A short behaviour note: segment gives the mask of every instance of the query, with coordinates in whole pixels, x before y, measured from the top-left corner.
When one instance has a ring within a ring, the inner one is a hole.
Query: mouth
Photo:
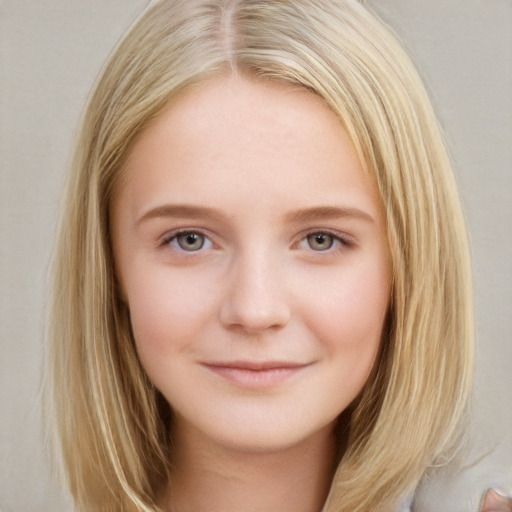
[[[291,378],[309,365],[305,364],[283,361],[267,361],[263,362],[245,361],[231,361],[227,362],[214,362],[202,363],[202,366],[231,383],[239,387],[247,389],[260,390],[276,387]]]

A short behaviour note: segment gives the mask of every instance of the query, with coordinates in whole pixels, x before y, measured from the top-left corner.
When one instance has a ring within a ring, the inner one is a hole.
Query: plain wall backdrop
[[[40,410],[46,276],[59,194],[75,128],[89,90],[107,54],[123,32],[148,2],[144,0],[0,0],[0,435],[0,512],[56,512],[72,510],[64,494],[52,478],[41,429]],[[415,509],[420,512],[477,512],[479,499],[485,488],[495,484],[512,492],[512,64],[512,0],[372,0],[367,2],[392,26],[406,46],[424,79],[447,136],[469,224],[474,258],[476,325],[478,346],[471,444],[465,458],[466,467],[456,471],[451,467],[438,470],[419,492]]]

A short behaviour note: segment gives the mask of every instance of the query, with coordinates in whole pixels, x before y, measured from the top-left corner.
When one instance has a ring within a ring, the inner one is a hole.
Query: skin
[[[360,393],[374,364],[389,303],[391,276],[389,249],[377,185],[357,157],[352,144],[336,116],[312,93],[288,85],[268,84],[238,76],[228,76],[208,82],[180,97],[143,132],[128,154],[122,182],[111,207],[111,228],[115,266],[121,293],[129,307],[137,350],[144,369],[174,410],[173,434],[175,441],[172,482],[162,497],[163,508],[215,512],[270,510],[302,512],[320,510],[328,492],[335,458],[333,429],[338,416]]]
[[[507,495],[501,491],[498,491],[494,489],[489,489],[485,494],[482,501],[480,512],[512,512],[512,497]]]

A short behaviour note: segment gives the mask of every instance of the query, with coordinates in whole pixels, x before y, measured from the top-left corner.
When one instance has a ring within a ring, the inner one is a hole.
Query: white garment
[[[396,512],[411,512],[411,507],[413,499],[413,498],[414,497],[411,496],[404,498],[396,510]]]

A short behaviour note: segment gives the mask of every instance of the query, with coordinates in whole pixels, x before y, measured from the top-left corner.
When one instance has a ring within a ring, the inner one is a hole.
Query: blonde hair
[[[384,206],[393,265],[393,286],[388,324],[377,367],[351,412],[347,446],[334,477],[325,511],[345,512],[389,510],[404,493],[412,490],[429,464],[445,456],[463,417],[470,386],[473,351],[470,264],[465,224],[452,172],[438,125],[422,83],[403,49],[386,26],[355,0],[163,0],[151,6],[122,40],[106,64],[87,107],[68,172],[54,253],[48,334],[50,403],[69,487],[79,510],[156,511],[155,490],[166,480],[169,461],[169,407],[145,375],[134,348],[128,311],[118,295],[113,268],[109,230],[109,206],[123,168],[123,160],[136,137],[180,92],[213,77],[232,72],[245,73],[255,78],[301,85],[322,97],[337,115],[378,184]]]

